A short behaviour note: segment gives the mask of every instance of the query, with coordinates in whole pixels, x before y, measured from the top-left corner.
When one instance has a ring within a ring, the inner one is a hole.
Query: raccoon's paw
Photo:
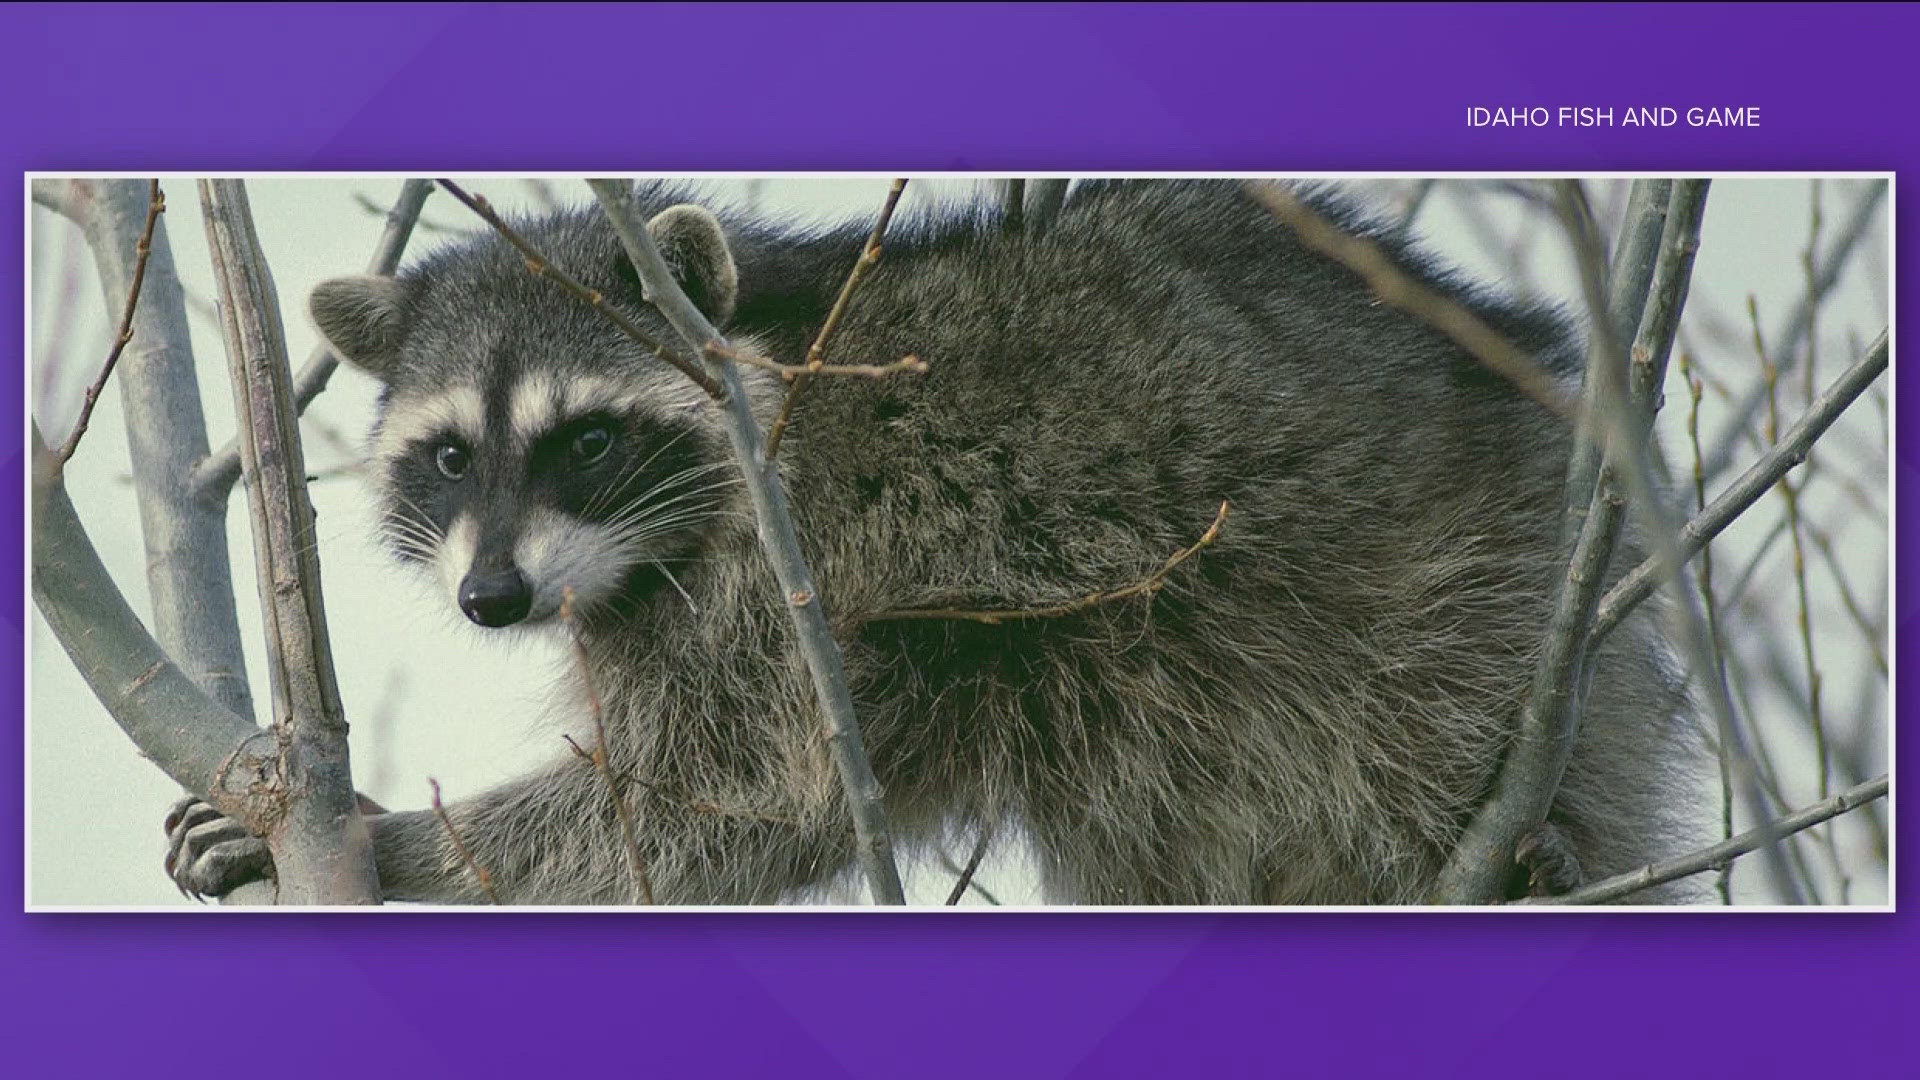
[[[245,884],[273,877],[273,863],[266,843],[197,797],[189,796],[174,804],[167,815],[163,826],[169,840],[165,866],[167,873],[184,895],[199,900],[207,896],[220,897]]]
[[[1562,895],[1580,887],[1584,882],[1584,874],[1571,843],[1560,829],[1550,822],[1543,822],[1522,837],[1515,848],[1515,860],[1527,875],[1527,895],[1538,897]]]

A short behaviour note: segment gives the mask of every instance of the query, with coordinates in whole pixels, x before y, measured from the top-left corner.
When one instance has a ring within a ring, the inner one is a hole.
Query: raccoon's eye
[[[463,447],[452,443],[447,443],[439,446],[434,453],[435,463],[442,475],[451,480],[460,480],[469,469],[469,454]]]
[[[570,453],[575,465],[590,465],[604,458],[611,448],[614,440],[611,431],[605,426],[597,425],[581,431],[573,440],[570,446]]]

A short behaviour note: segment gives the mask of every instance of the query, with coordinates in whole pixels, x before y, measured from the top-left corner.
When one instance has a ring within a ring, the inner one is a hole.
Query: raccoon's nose
[[[502,570],[472,571],[464,578],[459,591],[459,604],[463,612],[475,623],[487,627],[502,627],[518,622],[528,614],[532,604],[532,592],[527,582],[515,568],[510,566]]]

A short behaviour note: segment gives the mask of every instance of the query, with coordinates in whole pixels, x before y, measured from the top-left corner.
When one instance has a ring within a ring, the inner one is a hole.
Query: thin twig
[[[612,798],[628,856],[634,882],[636,902],[653,906],[655,898],[638,839],[634,815],[610,763],[604,715],[604,706],[593,680],[587,651],[574,620],[574,592],[570,586],[564,590],[559,618],[567,626],[582,684],[586,692],[597,743],[590,754],[568,740],[576,753],[592,763],[604,781]]]
[[[945,901],[945,906],[957,906],[973,883],[973,879],[987,852],[993,838],[992,829],[983,829],[965,865],[959,870],[957,879]]]
[[[608,302],[603,293],[589,288],[552,263],[499,217],[484,197],[469,194],[450,179],[441,178],[436,182],[486,221],[500,236],[521,253],[531,271],[553,281],[607,317],[633,341],[673,366],[716,400],[725,396],[721,385],[684,356],[654,339],[617,308]]]
[[[368,274],[389,276],[394,272],[420,215],[423,204],[433,188],[432,182],[422,179],[408,179],[403,185],[400,195],[386,217],[386,223],[367,268]],[[190,488],[203,499],[212,502],[223,501],[241,474],[241,456],[237,441],[209,454],[194,468]],[[293,405],[296,415],[303,414],[328,384],[339,360],[324,342],[312,349],[293,381]]]
[[[1790,371],[1813,325],[1816,308],[1836,286],[1886,198],[1890,185],[1886,180],[1872,181],[1840,228],[1839,234],[1819,266],[1808,294],[1790,315],[1785,330],[1776,336],[1776,350],[1783,371]],[[1765,387],[1755,387],[1733,408],[1731,417],[1717,445],[1707,455],[1706,468],[1709,479],[1718,476],[1733,464],[1736,443],[1764,405]]]
[[[1434,177],[1417,180],[1405,197],[1395,229],[1398,234],[1403,237],[1410,236],[1418,217],[1428,200],[1438,182]]]
[[[807,384],[811,374],[823,370],[826,350],[860,285],[882,254],[881,242],[897,204],[907,184],[906,178],[896,178],[891,184],[878,217],[835,302],[803,362],[804,371],[794,376],[785,399],[768,433],[765,454],[767,460],[775,459],[795,404]]]
[[[875,903],[898,905],[905,903],[881,790],[858,727],[842,657],[801,547],[776,463],[764,460],[764,439],[737,367],[712,359],[711,347],[726,348],[723,337],[687,298],[650,234],[632,212],[630,187],[612,180],[588,181],[645,286],[647,296],[688,346],[709,359],[709,367],[725,387],[720,416],[754,508],[758,537],[785,598],[796,647],[809,672],[854,828],[857,856]]]
[[[1890,779],[1884,774],[1829,799],[1725,841],[1687,855],[1616,875],[1557,897],[1530,898],[1515,903],[1530,904],[1575,905],[1602,903],[1720,866],[1727,861],[1851,811],[1887,795]]]
[[[136,248],[136,257],[131,284],[115,340],[98,376],[88,388],[74,429],[56,452],[57,461],[62,466],[71,459],[88,427],[95,406],[124,349],[133,337],[133,320],[140,296],[152,247],[153,233],[160,214],[164,212],[165,202],[158,179],[151,182],[149,205],[144,227]]]
[[[1830,761],[1824,719],[1821,712],[1821,676],[1815,658],[1808,597],[1806,563],[1798,491],[1784,474],[1775,485],[1783,500],[1793,556],[1793,574],[1798,602],[1798,623],[1807,678],[1810,715],[1815,739],[1819,794],[1823,799],[1830,794]],[[1761,332],[1756,300],[1749,295],[1749,310],[1753,325],[1754,345],[1762,366],[1763,378],[1768,391],[1766,431],[1769,441],[1777,443],[1779,430],[1778,385],[1779,368],[1769,359]]]
[[[886,364],[784,364],[725,343],[709,342],[701,350],[708,358],[730,362],[780,375],[783,380],[796,381],[817,375],[878,379],[900,374],[924,374],[928,369],[927,363],[916,356],[910,355]]]
[[[470,229],[438,223],[422,218],[417,221],[416,227],[424,233],[442,235],[467,236],[484,235],[484,230]],[[399,204],[392,207],[384,206],[370,196],[362,192],[354,192],[350,199],[367,214],[386,218],[390,221]]]
[[[1690,400],[1687,427],[1692,454],[1692,464],[1697,513],[1705,507],[1705,480],[1699,436],[1699,416],[1703,393],[1701,381],[1693,375],[1690,352],[1683,351],[1680,356],[1681,375],[1689,390]],[[1725,682],[1725,643],[1712,583],[1712,553],[1710,544],[1702,546],[1700,556],[1701,570],[1698,584],[1711,645],[1718,670],[1710,676]],[[1734,834],[1734,794],[1730,739],[1716,739],[1722,802],[1723,839],[1731,839]],[[1733,904],[1731,881],[1732,865],[1730,861],[1722,869],[1716,885],[1723,905]]]
[[[441,822],[461,859],[476,878],[492,904],[499,906],[502,902],[494,887],[491,874],[478,862],[443,806],[440,786],[435,778],[428,778],[432,793],[431,802],[432,811]]]
[[[1609,293],[1603,245],[1581,186],[1570,181],[1560,187],[1565,224],[1580,256],[1583,290],[1593,313],[1583,413],[1602,448],[1589,474],[1578,454],[1570,461],[1566,519],[1573,542],[1566,569],[1555,595],[1546,634],[1513,740],[1487,799],[1470,821],[1434,885],[1433,898],[1442,903],[1485,902],[1499,898],[1512,869],[1515,847],[1522,836],[1545,820],[1573,751],[1580,725],[1588,656],[1587,633],[1624,520],[1627,496],[1648,513],[1646,445],[1660,383],[1687,294],[1707,192],[1705,182],[1674,183],[1666,204],[1640,198],[1641,213],[1659,218],[1661,227],[1640,297]],[[1615,330],[1615,313],[1637,315],[1631,350],[1624,349]],[[1644,234],[1641,223],[1629,222],[1631,235]],[[1624,275],[1640,278],[1639,272],[1623,267]]]
[[[1230,502],[1223,500],[1212,523],[1196,542],[1171,556],[1157,571],[1145,578],[1123,587],[1097,592],[1058,604],[1039,608],[991,610],[951,609],[907,609],[888,611],[862,616],[860,622],[870,622],[921,619],[963,620],[995,625],[1010,621],[1058,617],[1073,614],[1099,605],[1132,597],[1157,593],[1166,583],[1173,570],[1216,540],[1230,513]]]
[[[1026,182],[1023,178],[1011,178],[1001,182],[1003,209],[1002,227],[1005,232],[1017,234],[1023,232],[1025,227],[1024,214]]]
[[[1289,190],[1275,185],[1249,183],[1246,190],[1280,220],[1292,228],[1307,246],[1329,256],[1360,276],[1382,301],[1412,314],[1459,345],[1487,367],[1508,380],[1524,394],[1564,419],[1575,416],[1575,405],[1558,382],[1529,355],[1518,348],[1464,306],[1412,277],[1398,266],[1373,241],[1342,231]]]
[[[1769,490],[1774,483],[1805,459],[1807,449],[1888,366],[1888,340],[1884,330],[1864,356],[1829,386],[1774,448],[1755,462],[1702,512],[1689,521],[1675,539],[1679,557],[1687,560]],[[1587,638],[1590,650],[1620,623],[1628,613],[1658,587],[1661,570],[1658,555],[1649,557],[1612,587],[1601,601]]]
[[[272,771],[273,750],[261,746],[263,732],[245,717],[214,698],[172,660],[116,588],[69,499],[52,451],[46,447],[36,422],[30,422],[32,561],[31,589],[38,609],[101,705],[146,757],[182,786],[260,836],[276,826],[280,809],[266,785],[254,782]]]
[[[281,903],[378,904],[381,898],[370,834],[357,809],[347,742],[347,723],[338,688],[324,608],[314,513],[308,493],[277,296],[255,229],[243,181],[221,179],[199,181],[202,211],[216,275],[248,494],[274,707],[288,809],[283,825],[269,834]]]
[[[1034,179],[1027,184],[1024,209],[1025,230],[1029,235],[1038,236],[1049,228],[1063,208],[1070,183],[1068,179]]]
[[[1849,617],[1861,634],[1870,653],[1875,666],[1882,676],[1888,675],[1889,667],[1883,643],[1883,628],[1866,611],[1853,591],[1831,537],[1827,532],[1809,524],[1805,528],[1807,536],[1823,559],[1833,580],[1838,598]]]

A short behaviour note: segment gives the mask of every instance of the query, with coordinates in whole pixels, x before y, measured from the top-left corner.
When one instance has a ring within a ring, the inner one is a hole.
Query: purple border
[[[104,168],[354,169],[441,165],[466,169],[709,168],[1276,169],[1920,169],[1909,101],[1920,11],[1847,7],[977,7],[727,8],[313,7],[12,7],[0,12],[3,171]],[[1564,1076],[1625,1072],[1763,1075],[1913,1067],[1920,939],[1913,911],[1897,917],[1513,917],[1317,916],[849,917],[212,919],[0,915],[0,1073],[40,1075],[376,1072],[421,1076],[551,1072],[608,1061],[659,1073],[826,1075],[1444,1075],[1532,1070]],[[1465,105],[1507,101],[1758,104],[1765,126],[1746,132],[1468,131]],[[21,896],[18,800],[0,798],[0,898]],[[8,580],[0,647],[20,655],[22,596]],[[9,446],[23,445],[18,378],[0,380]],[[1900,222],[1900,310],[1910,306],[1912,216]],[[0,506],[21,506],[19,451],[0,466]],[[18,712],[10,708],[0,775],[20,776]],[[337,1037],[285,1039],[280,1020],[338,1024]],[[1900,487],[1909,488],[1918,443],[1903,429]],[[1895,609],[1907,643],[1914,595],[1902,584]],[[0,247],[22,250],[22,220],[9,213]],[[8,305],[0,340],[22,341],[19,308]],[[4,700],[21,701],[18,667],[5,666]],[[19,291],[19,261],[0,258],[8,290]],[[21,566],[21,530],[10,531],[4,554]]]

